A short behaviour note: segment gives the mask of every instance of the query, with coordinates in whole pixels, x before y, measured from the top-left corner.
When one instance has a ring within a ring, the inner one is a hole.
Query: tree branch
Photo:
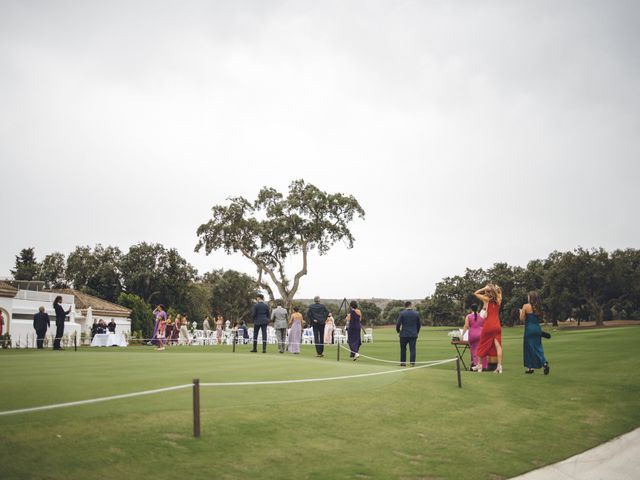
[[[308,257],[308,247],[307,242],[302,241],[302,247],[303,265],[301,270],[295,275],[293,284],[291,289],[289,293],[292,297],[296,293],[299,286],[300,279],[307,274],[308,260],[307,255]]]
[[[254,263],[259,268],[266,272],[277,287],[282,298],[286,298],[287,294],[281,282],[279,282],[275,274],[272,269],[268,267],[265,263],[261,261],[256,257],[243,250],[240,250],[243,255]]]

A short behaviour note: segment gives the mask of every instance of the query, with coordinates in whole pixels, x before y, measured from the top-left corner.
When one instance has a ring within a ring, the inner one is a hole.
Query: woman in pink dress
[[[324,344],[333,344],[333,333],[335,329],[335,324],[334,319],[331,312],[329,313],[325,323],[324,340]]]
[[[484,326],[484,318],[478,314],[478,305],[474,303],[471,307],[471,312],[466,317],[463,329],[463,334],[468,330],[469,332],[468,337],[469,347],[471,358],[471,370],[477,370],[478,360],[477,351],[480,340],[483,324]],[[485,359],[483,363],[483,368],[487,368],[487,360]]]
[[[299,306],[293,306],[293,312],[290,317],[288,325],[289,329],[288,346],[288,352],[295,354],[300,354],[300,346],[302,339],[302,332],[304,321],[303,315],[299,312]]]
[[[216,312],[215,318],[216,334],[217,344],[222,344],[222,337],[224,321],[224,317],[220,314]]]

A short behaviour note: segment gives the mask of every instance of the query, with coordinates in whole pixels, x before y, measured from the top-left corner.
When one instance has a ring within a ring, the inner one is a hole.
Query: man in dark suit
[[[411,302],[407,301],[405,304],[405,308],[400,314],[397,320],[396,329],[400,336],[400,362],[401,366],[406,366],[406,346],[409,345],[410,353],[410,360],[411,366],[415,366],[416,358],[416,342],[421,326],[421,321],[417,312],[411,308]]]
[[[330,312],[328,310],[320,301],[320,297],[316,296],[314,299],[314,303],[308,307],[307,314],[307,322],[312,326],[314,337],[314,342],[317,354],[316,357],[323,357],[324,343],[324,333],[326,320]]]
[[[264,297],[262,294],[258,294],[256,298],[256,302],[252,308],[251,316],[252,316],[254,326],[253,335],[253,348],[250,352],[257,352],[257,343],[258,331],[262,330],[262,344],[263,346],[262,353],[266,353],[267,335],[267,326],[269,322],[270,314],[270,310],[268,306],[264,301]]]
[[[39,306],[39,312],[34,315],[33,322],[33,326],[36,332],[37,344],[37,349],[43,349],[44,338],[46,334],[47,330],[50,326],[50,319],[43,306]]]

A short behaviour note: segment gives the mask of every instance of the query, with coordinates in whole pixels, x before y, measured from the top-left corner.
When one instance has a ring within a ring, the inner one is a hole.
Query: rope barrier
[[[27,408],[5,411],[0,411],[0,416],[2,416],[40,411],[90,404],[120,399],[129,398],[147,395],[193,387],[190,384],[168,387],[157,389],[110,396],[78,401]]]
[[[254,381],[252,382],[216,382],[200,383],[200,386],[205,387],[247,386],[260,385],[274,385],[285,384],[308,383],[349,379],[382,375],[408,371],[435,366],[447,363],[456,362],[455,358],[452,359],[440,360],[428,365],[423,365],[412,368],[401,368],[393,370],[352,375],[331,377],[324,377],[303,379],[291,380]]]
[[[412,368],[403,368],[384,371],[342,376],[313,378],[289,380],[253,381],[237,382],[214,382],[200,383],[199,385],[203,387],[222,387],[241,386],[264,385],[276,385],[330,381],[343,380],[376,376],[402,372],[414,371],[418,369],[430,367],[456,361],[456,358],[434,361],[433,363]],[[35,412],[90,404],[108,401],[135,397],[184,389],[193,387],[192,384],[181,385],[150,390],[77,401],[4,411],[0,411],[0,416],[4,416]]]
[[[398,364],[399,362],[398,361],[394,361],[376,358],[374,357],[368,356],[358,352],[355,352],[346,347],[342,345],[340,345],[340,347],[349,352],[354,354],[358,354],[358,356],[364,358],[379,362],[388,363]],[[430,364],[434,362],[439,362],[437,361],[423,361],[421,362],[412,362],[415,364]]]

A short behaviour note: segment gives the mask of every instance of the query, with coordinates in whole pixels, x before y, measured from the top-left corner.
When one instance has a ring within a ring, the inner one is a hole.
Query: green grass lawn
[[[463,389],[458,389],[454,364],[349,380],[285,385],[202,388],[202,438],[192,438],[191,389],[54,410],[0,417],[0,478],[16,479],[247,478],[367,478],[492,479],[507,478],[578,453],[640,426],[640,361],[636,353],[640,338],[639,327],[558,332],[544,344],[552,374],[546,378],[540,371],[531,376],[522,374],[522,328],[504,329],[505,374],[463,372]],[[251,354],[245,345],[232,354],[230,347],[175,347],[159,353],[148,347],[68,350],[63,352],[23,350],[0,350],[0,411],[113,395],[188,383],[198,377],[203,382],[225,382],[338,376],[390,370],[400,367],[366,360],[349,361],[344,354],[337,363],[333,346],[322,359],[316,358],[308,345],[301,356],[279,355],[271,345],[269,354]],[[455,357],[445,329],[425,328],[418,343],[418,361]],[[364,344],[361,353],[395,361],[399,352],[394,330],[376,329],[373,344]]]

